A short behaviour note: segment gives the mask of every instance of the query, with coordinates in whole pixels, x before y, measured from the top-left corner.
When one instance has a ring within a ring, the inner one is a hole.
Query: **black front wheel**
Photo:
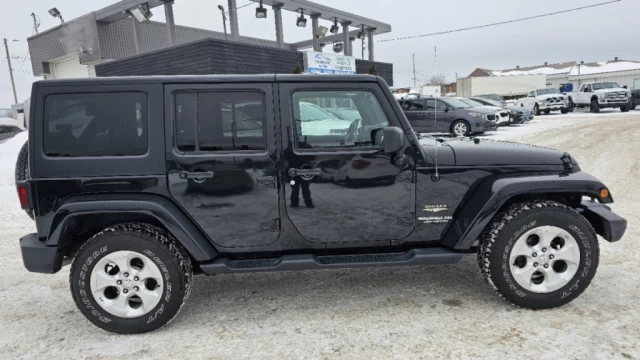
[[[557,202],[540,200],[512,205],[496,217],[493,222],[481,238],[478,253],[478,263],[485,278],[501,297],[515,305],[531,309],[549,309],[567,304],[579,296],[589,285],[595,275],[599,259],[599,246],[595,231],[587,220],[573,209]]]
[[[630,104],[629,109],[631,110],[635,110],[637,105],[634,99],[632,97],[630,100]]]
[[[594,98],[591,102],[590,111],[593,113],[599,113],[601,109],[599,104],[597,100],[595,99]]]
[[[569,101],[568,112],[572,113],[572,111],[573,113],[576,107],[575,103],[573,103],[572,99],[569,99]]]
[[[534,112],[535,116],[540,116],[541,114],[541,112],[538,104],[535,104],[534,107]]]

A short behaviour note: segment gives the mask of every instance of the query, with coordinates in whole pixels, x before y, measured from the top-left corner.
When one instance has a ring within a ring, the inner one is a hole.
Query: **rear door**
[[[286,213],[299,232],[307,241],[332,247],[383,246],[392,245],[392,240],[404,239],[412,232],[415,204],[415,187],[413,182],[415,167],[414,155],[411,148],[407,148],[410,165],[402,168],[396,167],[384,150],[382,128],[389,126],[401,126],[385,94],[377,83],[280,83],[280,106],[284,155],[283,176],[285,180]],[[326,115],[334,107],[349,108],[359,113],[354,120],[340,120]]]
[[[406,100],[401,103],[404,112],[412,127],[416,132],[421,133],[428,133],[434,131],[433,124],[427,121],[428,115],[426,107],[426,103],[425,99],[414,99],[412,100]]]
[[[169,187],[171,194],[219,248],[249,248],[269,245],[277,241],[280,233],[277,176],[278,169],[273,109],[273,84],[248,84],[228,84],[166,85],[165,90],[165,111],[167,146],[166,152]]]

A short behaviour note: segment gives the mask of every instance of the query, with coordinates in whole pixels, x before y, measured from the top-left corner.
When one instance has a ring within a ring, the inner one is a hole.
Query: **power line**
[[[387,42],[403,40],[426,37],[438,35],[442,35],[452,33],[466,31],[476,29],[485,28],[494,26],[507,24],[539,18],[545,17],[571,12],[597,7],[614,3],[622,1],[623,0],[613,0],[605,2],[561,11],[528,17],[512,20],[470,27],[453,30],[444,31],[421,35],[417,35],[383,40],[379,40],[376,42]]]

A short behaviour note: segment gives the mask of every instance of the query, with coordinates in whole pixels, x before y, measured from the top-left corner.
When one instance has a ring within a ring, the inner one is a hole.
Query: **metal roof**
[[[350,22],[350,26],[357,27],[365,26],[365,29],[375,29],[374,34],[382,34],[391,32],[391,25],[354,14],[305,0],[263,0],[263,4],[271,6],[281,4],[285,10],[296,12],[303,8],[305,15],[314,15],[319,14],[321,19],[333,21],[337,18],[339,23]],[[260,0],[249,0],[258,4]]]
[[[99,10],[95,12],[97,21],[110,22],[116,21],[125,18],[129,16],[126,12],[126,10],[132,9],[137,7],[145,3],[148,3],[150,9],[164,4],[163,0],[123,0],[115,3]]]

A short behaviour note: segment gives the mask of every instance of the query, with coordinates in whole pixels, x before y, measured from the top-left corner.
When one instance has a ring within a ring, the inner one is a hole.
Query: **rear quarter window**
[[[44,119],[44,131],[43,148],[46,155],[50,157],[89,157],[112,156],[139,156],[148,153],[148,129],[147,94],[140,92],[123,92],[115,93],[56,94],[47,96],[45,100]]]

